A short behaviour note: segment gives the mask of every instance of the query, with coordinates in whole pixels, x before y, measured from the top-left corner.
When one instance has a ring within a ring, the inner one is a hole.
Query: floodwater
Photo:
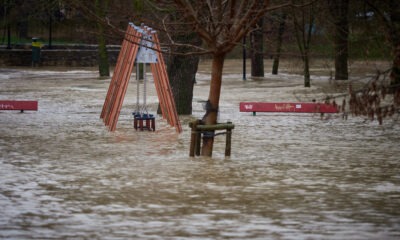
[[[208,97],[209,62],[202,62],[195,87],[192,116],[180,116],[184,132],[179,134],[158,116],[155,132],[133,130],[131,113],[136,103],[136,81],[131,81],[121,113],[116,132],[108,132],[99,117],[110,79],[98,79],[96,69],[59,69],[31,68],[0,69],[0,98],[10,100],[39,100],[39,111],[22,113],[9,111],[0,111],[0,239],[400,239],[400,124],[397,118],[385,120],[381,126],[358,116],[343,120],[339,113],[322,118],[313,114],[303,114],[239,113],[239,101],[310,101],[313,97],[320,101],[325,95],[318,84],[328,82],[328,76],[313,76],[312,88],[304,90],[301,76],[288,71],[274,77],[267,75],[268,79],[242,81],[241,61],[227,61],[222,91],[219,118],[220,122],[232,121],[235,125],[232,141],[232,157],[224,157],[225,136],[216,136],[213,157],[188,158],[190,133],[188,122],[203,115],[202,102]],[[158,99],[152,87],[147,93],[150,111],[155,112]],[[332,87],[331,93],[343,91],[340,87]]]

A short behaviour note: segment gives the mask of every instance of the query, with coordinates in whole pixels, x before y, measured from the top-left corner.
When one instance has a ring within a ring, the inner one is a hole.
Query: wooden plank
[[[37,111],[38,109],[38,101],[34,101],[18,100],[0,100],[0,110],[20,110],[22,111],[26,110]]]
[[[153,76],[155,87],[159,101],[159,103],[161,110],[162,117],[163,119],[167,119],[167,110],[164,103],[166,102],[164,93],[161,88],[160,81],[161,83],[160,78],[158,74],[158,68],[155,63],[150,63],[151,71]]]
[[[130,35],[129,28],[130,30],[129,25],[128,25],[123,42],[122,43],[120,52],[118,56],[118,58],[110,84],[108,90],[102,110],[100,117],[102,119],[104,119],[106,115],[110,114],[109,113],[112,95],[113,95],[115,90],[114,88],[117,81],[119,72],[120,72],[122,60],[123,59],[128,45],[128,41],[126,41]]]
[[[317,103],[313,103],[291,102],[240,102],[240,112],[282,112],[305,113],[338,113],[339,111],[338,107],[331,104]]]
[[[208,125],[203,125],[199,124],[195,126],[196,128],[194,129],[201,131],[206,131],[223,130],[230,130],[234,129],[234,124],[230,123],[216,123],[218,124]]]
[[[121,70],[122,74],[121,79],[121,84],[118,90],[114,108],[112,108],[111,115],[111,120],[109,126],[110,131],[115,131],[118,120],[122,106],[128,86],[129,81],[132,73],[137,53],[139,46],[137,41],[139,41],[142,34],[138,32],[134,31],[132,37],[129,39],[130,43],[130,47],[127,53],[126,60],[122,69]],[[131,27],[132,31],[134,29]]]
[[[157,66],[159,74],[160,82],[162,89],[161,91],[165,91],[164,92],[166,99],[166,108],[168,108],[169,116],[167,116],[170,120],[170,125],[174,126],[177,132],[180,133],[182,132],[182,129],[180,121],[177,112],[175,102],[173,95],[172,90],[170,86],[167,72],[164,60],[161,53],[161,50],[158,37],[156,33],[153,33],[153,38],[158,55],[158,62]]]
[[[131,60],[131,51],[133,47],[133,42],[135,38],[137,33],[130,27],[127,32],[127,38],[123,40],[126,42],[126,47],[122,53],[123,55],[120,60],[119,69],[114,69],[115,79],[114,84],[109,86],[113,88],[113,91],[110,98],[109,106],[107,109],[107,113],[104,120],[106,126],[112,126],[114,123],[115,117],[117,114],[117,109],[116,109],[119,104],[121,93],[123,87],[127,72],[127,66]],[[129,75],[130,78],[130,72]],[[114,74],[113,77],[114,79]],[[119,112],[118,115],[119,117]]]

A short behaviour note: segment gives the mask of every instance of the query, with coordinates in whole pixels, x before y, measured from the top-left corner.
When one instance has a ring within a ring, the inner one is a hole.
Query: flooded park
[[[200,64],[194,89],[193,116],[180,116],[183,131],[180,135],[157,114],[155,131],[136,131],[133,127],[132,113],[136,103],[136,84],[133,73],[115,133],[109,132],[99,117],[111,78],[99,78],[97,68],[0,68],[0,100],[38,100],[39,111],[0,111],[0,239],[400,239],[400,120],[398,116],[384,120],[382,125],[361,117],[350,116],[345,121],[340,114],[325,115],[322,120],[319,114],[258,113],[255,117],[250,113],[239,112],[239,103],[245,101],[279,102],[284,101],[299,102],[322,101],[327,94],[335,95],[346,92],[346,86],[330,84],[329,75],[323,66],[312,68],[311,88],[304,89],[302,74],[296,71],[298,63],[288,62],[283,64],[279,75],[266,74],[266,78],[242,80],[241,60],[226,60],[220,104],[219,122],[234,122],[231,157],[224,157],[225,136],[216,136],[213,157],[189,157],[190,128],[189,122],[204,115],[203,104],[208,96],[210,76],[210,61],[203,60]],[[362,81],[373,77],[377,69],[386,70],[390,63],[370,64],[360,63],[351,65],[351,81]],[[147,100],[151,112],[156,113],[158,99],[149,73]],[[360,69],[362,65],[370,71]]]

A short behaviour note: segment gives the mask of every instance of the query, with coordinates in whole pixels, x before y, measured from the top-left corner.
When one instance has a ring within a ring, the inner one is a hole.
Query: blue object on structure
[[[138,128],[143,131],[144,129],[148,129],[150,131],[155,131],[155,118],[153,114],[148,114],[137,112],[133,112],[132,114],[134,117],[134,127],[137,131]]]

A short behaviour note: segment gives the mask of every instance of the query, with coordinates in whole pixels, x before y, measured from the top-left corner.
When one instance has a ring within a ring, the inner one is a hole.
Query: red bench
[[[256,115],[256,112],[277,112],[310,113],[339,113],[338,105],[319,103],[306,103],[284,102],[240,102],[240,112],[253,112],[253,115]]]
[[[38,109],[38,101],[26,101],[8,100],[0,100],[0,110],[19,110],[22,112],[26,110],[35,111],[39,110]]]

